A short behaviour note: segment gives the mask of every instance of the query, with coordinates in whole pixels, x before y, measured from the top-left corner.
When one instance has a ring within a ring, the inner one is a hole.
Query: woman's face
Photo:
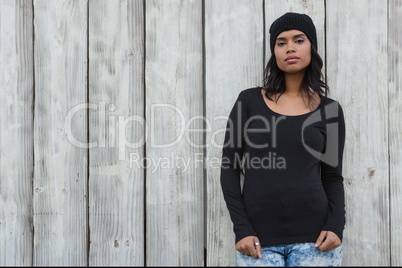
[[[311,44],[309,40],[305,34],[301,31],[297,30],[289,30],[283,32],[278,35],[276,41],[275,39],[274,52],[278,68],[286,73],[291,73],[304,72],[305,68],[310,64],[311,60]]]

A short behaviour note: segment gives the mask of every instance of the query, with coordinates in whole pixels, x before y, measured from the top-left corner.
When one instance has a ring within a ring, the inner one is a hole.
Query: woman
[[[274,21],[270,28],[270,44],[272,55],[265,69],[263,87],[250,88],[241,91],[229,116],[223,148],[221,171],[221,184],[223,193],[234,228],[236,240],[236,266],[340,266],[342,258],[342,239],[345,222],[345,212],[342,164],[345,135],[345,127],[343,111],[339,103],[327,96],[328,87],[322,79],[322,61],[317,52],[317,40],[315,27],[310,17],[304,14],[287,13]],[[240,172],[244,172],[244,184],[241,190]]]

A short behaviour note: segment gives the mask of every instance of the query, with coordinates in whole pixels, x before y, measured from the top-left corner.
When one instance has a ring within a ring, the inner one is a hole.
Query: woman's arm
[[[327,220],[322,230],[334,232],[342,242],[343,235],[343,231],[345,224],[345,212],[344,189],[342,171],[343,154],[345,141],[345,127],[344,114],[342,108],[338,102],[334,102],[326,107],[327,139],[325,153],[321,159],[321,178],[323,186],[327,196],[329,209]]]
[[[223,195],[232,221],[234,225],[234,231],[236,238],[236,243],[246,236],[256,236],[256,234],[250,223],[246,213],[241,192],[240,179],[241,167],[240,165],[243,154],[245,142],[244,137],[244,125],[248,117],[247,103],[243,92],[241,92],[238,97],[231,111],[227,123],[227,127],[222,152],[221,172],[220,179]]]

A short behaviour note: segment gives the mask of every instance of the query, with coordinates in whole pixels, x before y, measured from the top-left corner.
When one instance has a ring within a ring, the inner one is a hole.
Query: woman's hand
[[[262,258],[262,253],[261,246],[257,237],[255,236],[247,236],[236,243],[235,248],[238,251],[243,254],[251,256],[255,258],[260,257],[258,258]]]
[[[317,247],[322,251],[329,251],[334,249],[338,247],[342,244],[340,239],[334,232],[330,231],[322,231],[316,242],[315,247]]]

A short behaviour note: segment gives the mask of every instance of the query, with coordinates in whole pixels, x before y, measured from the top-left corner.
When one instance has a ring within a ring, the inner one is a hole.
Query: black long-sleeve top
[[[220,180],[223,194],[234,228],[236,242],[249,235],[257,236],[262,246],[307,242],[315,242],[322,230],[333,231],[342,241],[345,222],[345,209],[342,164],[345,135],[344,113],[341,106],[337,101],[325,96],[316,109],[306,114],[291,116],[282,115],[271,110],[266,104],[261,93],[261,87],[254,87],[240,92],[228,118],[222,153],[221,172]],[[244,171],[244,184],[241,188],[240,177]]]

